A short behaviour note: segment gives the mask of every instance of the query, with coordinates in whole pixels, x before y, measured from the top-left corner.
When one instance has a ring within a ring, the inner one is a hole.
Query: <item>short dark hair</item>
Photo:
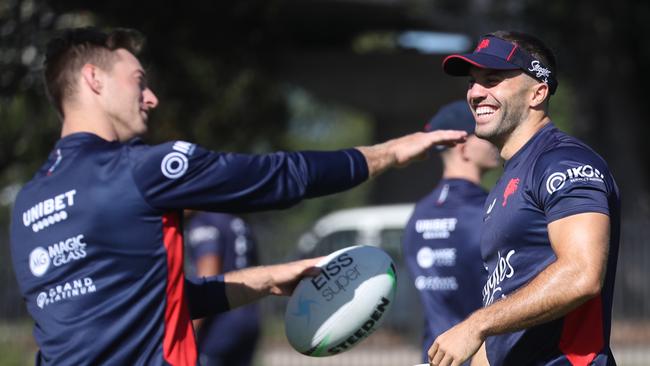
[[[529,53],[533,57],[541,61],[545,66],[549,68],[557,80],[557,65],[556,58],[552,50],[538,38],[526,33],[514,31],[499,30],[489,34],[495,37],[512,42]]]
[[[144,44],[144,37],[140,32],[130,29],[119,28],[107,33],[93,27],[85,27],[65,30],[58,36],[50,40],[47,45],[43,76],[47,93],[60,116],[64,117],[63,106],[63,101],[76,93],[76,78],[83,65],[90,63],[107,70],[111,69],[115,61],[115,55],[112,51],[119,49],[124,49],[136,55],[140,52]]]

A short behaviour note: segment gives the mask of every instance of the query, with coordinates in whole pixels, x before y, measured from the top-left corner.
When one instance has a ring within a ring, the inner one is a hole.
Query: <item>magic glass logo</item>
[[[418,265],[422,268],[427,269],[433,266],[439,266],[446,267],[455,266],[456,262],[456,248],[447,248],[433,249],[424,245],[423,247],[419,249],[416,258]]]
[[[546,180],[546,189],[549,194],[552,194],[564,187],[567,181],[570,183],[585,182],[591,182],[604,183],[604,175],[597,169],[590,165],[582,165],[575,168],[569,168],[564,171],[552,173]]]
[[[30,254],[29,259],[30,270],[34,276],[39,277],[45,274],[51,266],[58,267],[73,261],[86,257],[86,245],[83,235],[77,235],[50,245],[47,248],[39,247],[34,248]]]

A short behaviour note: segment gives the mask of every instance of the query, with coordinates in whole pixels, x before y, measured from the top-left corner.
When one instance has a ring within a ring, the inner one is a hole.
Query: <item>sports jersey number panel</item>
[[[481,238],[482,256],[488,267],[488,279],[483,289],[483,304],[487,306],[510,294],[526,284],[556,259],[549,240],[547,226],[550,222],[575,214],[593,212],[609,215],[611,224],[609,255],[604,284],[601,294],[557,320],[520,331],[488,338],[486,342],[488,358],[491,365],[563,365],[568,366],[615,365],[609,345],[614,280],[618,251],[620,202],[618,188],[604,160],[588,147],[576,139],[563,133],[550,124],[542,129],[506,163],[503,175],[489,194],[485,204]]]
[[[59,365],[112,364],[119,365],[196,365],[196,346],[190,318],[228,309],[222,282],[217,279],[195,283],[185,280],[183,273],[183,248],[180,212],[184,208],[221,211],[246,211],[286,207],[302,199],[340,191],[354,186],[367,178],[367,167],[363,155],[354,149],[328,153],[323,152],[281,153],[254,156],[211,152],[181,140],[150,147],[138,141],[126,144],[106,141],[93,134],[77,132],[58,141],[45,164],[18,194],[12,216],[11,235],[12,260],[22,295],[35,322],[34,335],[39,348],[35,363]]]

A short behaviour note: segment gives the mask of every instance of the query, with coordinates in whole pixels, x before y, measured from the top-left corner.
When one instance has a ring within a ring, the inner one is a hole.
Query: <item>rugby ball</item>
[[[354,246],[335,251],[317,264],[322,270],[318,276],[305,278],[300,281],[290,298],[285,313],[285,329],[288,340],[294,349],[303,354],[316,357],[330,356],[349,350],[366,338],[382,324],[394,300],[396,288],[396,276],[394,262],[387,253],[377,247],[369,246]]]

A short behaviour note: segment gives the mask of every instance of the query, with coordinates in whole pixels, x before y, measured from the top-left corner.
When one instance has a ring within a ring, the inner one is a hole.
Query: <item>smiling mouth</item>
[[[489,116],[495,113],[497,109],[497,108],[490,106],[477,106],[475,110],[476,114],[478,117]]]

